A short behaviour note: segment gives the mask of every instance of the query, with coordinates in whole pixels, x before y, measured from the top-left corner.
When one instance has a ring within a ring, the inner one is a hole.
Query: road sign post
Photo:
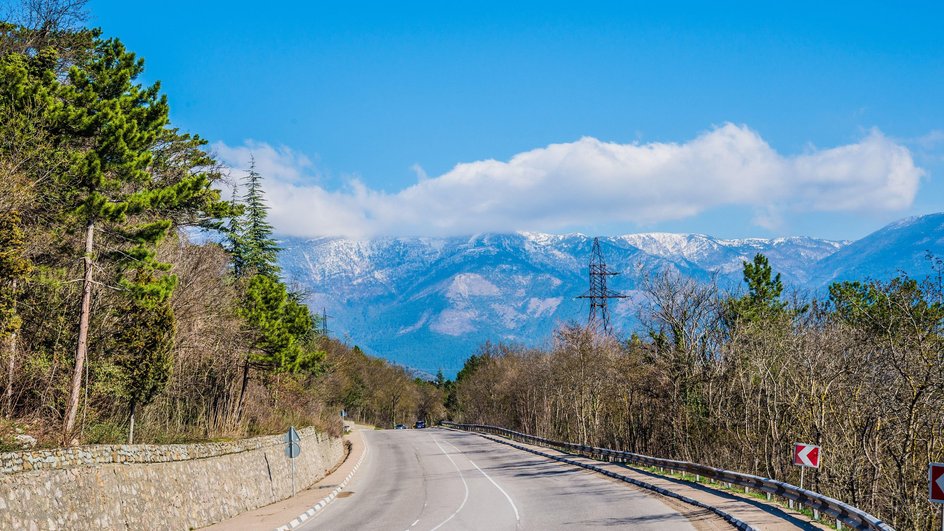
[[[801,467],[800,488],[804,489],[804,476],[805,468],[819,468],[820,464],[820,447],[818,446],[805,443],[795,443],[793,451],[793,463]],[[793,505],[791,500],[790,507]]]
[[[300,437],[293,425],[287,433],[285,438],[287,446],[286,447],[286,456],[290,459],[291,465],[292,496],[296,495],[295,470],[295,458],[299,455],[301,450],[300,441]]]

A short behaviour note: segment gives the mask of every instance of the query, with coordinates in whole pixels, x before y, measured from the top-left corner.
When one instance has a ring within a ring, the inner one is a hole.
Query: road
[[[368,451],[365,461],[345,491],[300,529],[425,531],[467,529],[479,530],[628,528],[646,530],[692,530],[689,520],[672,509],[658,496],[617,481],[493,442],[473,434],[438,429],[363,431]]]

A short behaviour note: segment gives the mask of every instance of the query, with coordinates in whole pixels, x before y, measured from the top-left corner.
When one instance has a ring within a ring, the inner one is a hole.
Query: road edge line
[[[364,447],[364,451],[352,469],[342,482],[326,496],[320,500],[314,505],[299,515],[288,523],[275,529],[275,531],[289,531],[298,527],[321,511],[329,504],[336,499],[337,495],[341,492],[352,479],[360,466],[369,452],[369,448],[366,441],[366,438],[362,437]]]

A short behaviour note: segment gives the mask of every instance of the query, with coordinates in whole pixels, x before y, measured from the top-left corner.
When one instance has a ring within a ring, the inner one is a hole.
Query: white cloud
[[[246,168],[250,151],[254,155],[271,205],[271,220],[281,234],[300,236],[452,235],[523,230],[552,231],[604,223],[653,223],[690,217],[715,207],[747,206],[760,213],[754,221],[763,226],[777,225],[785,212],[898,211],[911,206],[924,172],[915,165],[910,150],[874,129],[857,143],[826,149],[811,148],[801,155],[786,156],[778,153],[749,127],[725,124],[684,143],[617,144],[586,137],[575,142],[555,144],[518,154],[507,162],[490,160],[459,164],[444,175],[424,179],[394,194],[373,190],[353,179],[345,189],[330,191],[303,178],[314,170],[310,160],[288,148],[253,142],[237,147],[216,144],[217,154],[231,167]]]
[[[231,147],[221,142],[217,142],[212,146],[213,150],[225,164],[234,169],[245,170],[249,168],[251,159],[254,159],[256,167],[267,180],[286,182],[296,182],[313,169],[313,165],[310,159],[286,146],[274,147],[266,143],[248,140],[241,146]]]

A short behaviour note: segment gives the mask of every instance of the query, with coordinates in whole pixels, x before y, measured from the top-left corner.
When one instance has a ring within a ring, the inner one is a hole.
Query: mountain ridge
[[[440,369],[452,376],[484,340],[535,344],[546,340],[557,325],[571,321],[583,322],[588,310],[586,303],[575,298],[587,289],[587,263],[593,238],[579,233],[559,235],[534,232],[486,233],[460,237],[391,237],[355,240],[340,238],[282,239],[280,261],[286,280],[306,291],[306,302],[320,314],[323,307],[330,316],[329,327],[334,334],[392,361],[430,373]],[[625,334],[631,330],[646,274],[668,268],[696,280],[717,279],[724,288],[738,289],[743,261],[763,252],[788,287],[819,292],[831,281],[865,277],[888,278],[901,269],[919,276],[931,270],[918,247],[924,245],[937,254],[944,254],[944,213],[900,220],[854,242],[798,237],[722,239],[703,234],[649,232],[599,238],[609,267],[622,274],[611,279],[611,287],[630,296],[613,304],[612,315],[617,328]]]

